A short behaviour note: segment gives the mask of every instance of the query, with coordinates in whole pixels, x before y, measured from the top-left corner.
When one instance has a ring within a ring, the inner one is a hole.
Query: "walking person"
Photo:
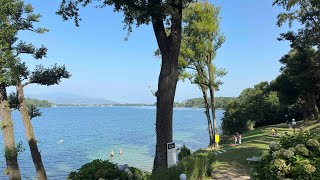
[[[234,143],[236,146],[237,142],[237,137],[235,133],[234,135]]]

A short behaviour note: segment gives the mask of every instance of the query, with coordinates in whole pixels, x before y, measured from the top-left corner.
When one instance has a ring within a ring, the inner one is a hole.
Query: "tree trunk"
[[[214,84],[214,71],[212,63],[212,58],[210,53],[207,57],[207,62],[209,78],[209,89],[211,104],[212,117],[213,123],[213,135],[214,137],[218,134],[217,129],[216,114],[215,109],[216,111],[215,102],[215,97],[214,93],[215,89]],[[219,144],[215,142],[214,145],[215,148],[218,148]]]
[[[37,175],[37,179],[40,180],[46,180],[47,178],[45,170],[43,164],[40,152],[39,152],[36,139],[35,137],[33,128],[26,104],[23,89],[23,85],[19,81],[16,87],[18,95],[19,103],[19,111],[20,111],[25,130],[25,134],[28,142],[35,168],[36,168]]]
[[[167,167],[167,153],[166,148],[168,143],[172,142],[172,124],[173,106],[176,88],[176,86],[178,79],[178,75],[177,66],[172,62],[176,59],[171,58],[170,62],[162,62],[161,72],[159,77],[158,90],[156,94],[157,98],[156,128],[157,141],[156,148],[156,154],[154,162],[154,170],[156,171],[163,168]],[[166,58],[163,54],[163,59]]]
[[[11,112],[9,104],[7,98],[6,90],[6,86],[4,84],[0,84],[0,113],[2,121],[2,129],[4,142],[5,156],[8,176],[10,180],[20,180],[21,178],[18,162],[17,157],[18,156],[16,146],[15,147],[14,131],[13,124],[11,116]]]
[[[211,106],[212,115],[213,125],[213,135],[215,138],[215,135],[218,135],[218,131],[217,124],[216,115],[215,98],[214,91],[214,87],[210,86],[209,89],[210,94]],[[218,142],[215,142],[214,145],[215,148],[218,148],[219,146]]]
[[[312,93],[312,97],[311,97],[313,108],[313,112],[315,117],[318,117],[319,113],[319,110],[316,99],[316,94],[314,93]]]
[[[210,110],[208,100],[207,91],[206,93],[206,89],[203,85],[199,85],[201,86],[201,88],[203,95],[205,106],[205,113],[207,118],[208,124],[209,139],[210,141],[209,148],[212,148],[214,144],[214,139],[212,125],[210,114]]]

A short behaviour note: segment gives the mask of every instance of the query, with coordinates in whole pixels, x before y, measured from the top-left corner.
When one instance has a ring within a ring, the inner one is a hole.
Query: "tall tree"
[[[285,87],[278,89],[283,93],[290,97],[290,92],[297,92],[295,98],[296,100],[303,110],[305,118],[319,115],[319,110],[317,100],[319,99],[318,95],[320,84],[320,80],[316,74],[319,71],[320,67],[317,57],[317,51],[311,48],[307,49],[299,50],[295,49],[292,50],[286,55],[281,58],[280,61],[284,66],[281,68],[282,76],[286,78],[289,83],[293,85],[290,88],[293,90],[287,92],[282,89],[289,89]]]
[[[283,39],[291,41],[293,47],[298,48],[305,47],[316,46],[320,47],[320,1],[318,0],[275,0],[273,4],[283,7],[286,11],[278,15],[278,23],[277,21],[278,26],[282,26],[284,22],[288,22],[290,28],[295,21],[299,22],[303,26],[296,32],[290,31],[286,33],[281,34],[281,39]]]
[[[207,2],[192,3],[183,13],[183,21],[185,25],[183,29],[181,56],[182,61],[187,61],[183,64],[188,64],[187,68],[194,69],[195,73],[189,78],[194,83],[198,85],[202,92],[205,104],[205,113],[207,117],[210,142],[209,147],[218,146],[214,141],[214,137],[217,133],[216,113],[215,112],[216,108],[215,103],[215,92],[221,83],[216,77],[225,75],[225,71],[217,69],[213,64],[213,61],[216,55],[217,50],[221,47],[225,39],[223,35],[220,35],[219,22],[219,8],[214,7],[213,5]],[[213,130],[212,127],[211,122],[213,122]],[[207,94],[209,90],[209,97]],[[211,115],[209,109],[211,109]]]
[[[286,33],[281,34],[280,40],[287,40],[291,42],[291,47],[300,55],[304,55],[307,59],[300,58],[300,61],[306,61],[304,62],[300,62],[301,65],[309,63],[308,58],[316,58],[316,64],[318,64],[312,78],[315,78],[319,83],[320,77],[320,69],[319,67],[320,55],[320,2],[319,0],[275,0],[274,5],[282,6],[285,10],[285,12],[278,14],[278,26],[282,26],[284,22],[288,22],[290,28],[295,21],[301,24],[297,32],[290,31]],[[317,115],[319,110],[315,105],[320,104],[320,97],[317,95],[313,95],[307,92],[309,100],[305,100],[304,105],[308,104],[313,104],[314,108],[314,113],[311,113]],[[315,50],[313,57],[307,57],[305,56],[309,51],[309,56],[311,48]],[[314,91],[319,92],[320,90],[320,85],[316,82],[317,86]],[[308,117],[310,113],[305,114]],[[289,62],[294,62],[293,60]],[[293,52],[290,53],[293,55]],[[303,72],[308,73],[309,72]]]
[[[20,111],[25,129],[26,137],[30,148],[31,154],[37,173],[37,178],[42,180],[47,178],[40,152],[38,148],[31,121],[31,116],[39,115],[39,113],[36,109],[28,109],[26,105],[23,89],[26,85],[33,83],[48,85],[57,84],[61,78],[67,78],[71,75],[66,71],[64,66],[62,67],[55,66],[51,69],[46,69],[38,65],[34,72],[30,73],[26,64],[21,62],[20,55],[25,54],[33,55],[34,59],[40,59],[46,55],[47,49],[43,46],[39,48],[35,48],[34,45],[22,41],[18,42],[19,38],[18,33],[22,31],[29,31],[41,34],[47,31],[47,29],[34,27],[34,22],[39,22],[40,14],[33,14],[33,8],[30,4],[26,4],[20,0],[10,0],[12,1],[7,1],[5,5],[9,7],[16,7],[13,11],[13,15],[5,15],[7,18],[7,24],[14,33],[12,35],[9,41],[7,41],[7,49],[4,51],[11,55],[6,61],[10,61],[8,68],[10,75],[10,84],[16,86],[17,94],[16,108]],[[25,84],[22,82],[28,80]],[[32,110],[32,112],[28,113]]]
[[[15,144],[13,123],[11,115],[11,112],[7,96],[6,88],[10,83],[10,75],[9,66],[12,61],[12,53],[8,50],[10,50],[10,44],[14,39],[15,32],[14,28],[10,24],[10,19],[13,18],[18,9],[18,4],[10,4],[13,2],[10,0],[1,0],[0,3],[0,106],[1,126],[3,134],[5,155],[7,170],[6,168],[6,173],[11,180],[17,180],[21,179],[21,177],[17,158],[18,154]]]
[[[128,0],[124,1],[114,0],[106,0],[102,1],[98,0],[63,0],[60,9],[57,13],[62,16],[64,20],[66,20],[73,17],[77,26],[79,23],[79,6],[86,6],[91,3],[95,2],[101,5],[97,7],[113,6],[115,11],[118,12],[122,11],[124,14],[124,23],[130,33],[132,30],[132,25],[135,24],[138,26],[142,24],[152,24],[158,45],[162,55],[162,61],[158,84],[158,89],[155,94],[157,98],[156,127],[156,153],[154,163],[154,171],[167,167],[167,143],[172,142],[172,125],[173,105],[179,73],[178,68],[178,59],[181,42],[182,18],[182,11],[186,4],[193,0],[168,0],[164,1],[160,0]]]

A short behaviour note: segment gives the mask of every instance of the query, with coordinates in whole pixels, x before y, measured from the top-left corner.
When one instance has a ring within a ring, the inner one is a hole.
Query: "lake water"
[[[72,170],[76,170],[86,163],[95,159],[109,159],[110,152],[114,149],[115,155],[111,161],[121,164],[126,164],[140,168],[147,171],[152,169],[153,160],[155,152],[155,107],[58,107],[54,108],[42,108],[43,116],[32,120],[45,168],[49,179],[65,179]],[[203,109],[185,108],[175,108],[173,117],[174,141],[178,147],[184,144],[193,150],[199,149],[207,146],[209,142],[207,128],[207,123]],[[23,125],[21,121],[19,112],[15,111],[13,113],[15,136],[16,142],[22,141],[23,145],[26,150],[19,155],[18,160],[23,179],[35,179],[36,174],[27,142],[26,143]],[[1,161],[0,164],[1,171],[6,167],[5,163],[3,145],[3,136],[1,131],[0,152]],[[222,110],[217,110],[218,125],[221,125]],[[120,147],[124,153],[121,157],[119,154]],[[6,176],[0,174],[0,179],[6,179]],[[58,143],[59,140],[63,140],[64,144]]]

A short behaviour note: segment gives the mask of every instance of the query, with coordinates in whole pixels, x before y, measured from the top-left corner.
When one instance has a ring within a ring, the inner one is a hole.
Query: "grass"
[[[249,175],[251,170],[254,166],[255,163],[248,164],[247,158],[254,156],[260,156],[263,150],[266,150],[270,147],[268,146],[271,141],[276,141],[280,140],[280,137],[275,137],[270,135],[271,133],[271,129],[274,128],[277,130],[279,135],[285,135],[285,132],[288,132],[289,134],[293,134],[293,129],[289,129],[286,124],[277,124],[279,125],[274,125],[258,128],[254,130],[246,132],[242,134],[242,144],[234,147],[223,147],[222,149],[226,150],[226,152],[215,156],[216,161],[212,165],[212,169],[217,170],[215,171],[226,170],[233,171],[239,175],[239,176],[244,175]],[[310,131],[311,133],[315,133],[320,132],[320,125],[319,121],[314,121],[302,122],[302,121],[297,123],[296,133],[299,133],[299,128],[302,127],[304,131]],[[232,139],[229,143],[233,143],[233,138]],[[208,151],[207,149],[202,151]]]
[[[230,147],[228,146],[220,148],[227,151],[218,155],[213,154],[215,150],[201,149],[195,152],[189,157],[184,159],[176,166],[153,174],[150,178],[152,180],[175,179],[179,179],[179,175],[182,173],[187,173],[188,179],[203,180],[215,178],[226,179],[230,179],[231,176],[235,178],[242,176],[249,176],[252,168],[254,167],[255,163],[248,164],[247,157],[260,156],[263,150],[268,150],[270,141],[279,141],[281,137],[277,137],[271,136],[271,129],[275,128],[280,136],[285,136],[285,131],[292,135],[294,130],[288,128],[287,124],[277,124],[279,125],[274,125],[258,128],[254,130],[246,132],[242,134],[242,144],[234,147]],[[299,128],[302,127],[304,131],[309,131],[312,133],[320,132],[320,121],[313,120],[315,121],[297,122],[296,133],[299,133]],[[232,137],[229,143],[233,144],[233,139]]]

